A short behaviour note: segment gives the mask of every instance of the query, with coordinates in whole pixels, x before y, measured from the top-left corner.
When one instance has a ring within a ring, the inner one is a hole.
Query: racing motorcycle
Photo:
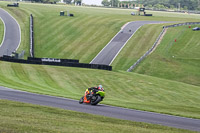
[[[79,101],[80,104],[85,103],[91,104],[92,105],[96,105],[101,101],[104,99],[105,95],[104,89],[103,88],[101,89],[96,89],[89,91],[91,90],[86,89],[85,94]]]

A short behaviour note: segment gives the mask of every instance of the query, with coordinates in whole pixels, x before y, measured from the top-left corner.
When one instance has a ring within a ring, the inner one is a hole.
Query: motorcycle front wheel
[[[79,100],[79,104],[82,104],[84,100],[84,96]]]
[[[93,96],[91,101],[91,105],[96,105],[101,101],[101,97],[98,95],[97,96]]]

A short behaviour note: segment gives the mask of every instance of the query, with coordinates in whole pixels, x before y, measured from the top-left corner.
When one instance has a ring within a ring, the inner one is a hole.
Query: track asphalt
[[[0,17],[4,24],[4,37],[0,46],[0,56],[7,55],[11,55],[12,53],[13,52],[17,50],[20,44],[21,40],[21,34],[20,27],[16,20],[6,11],[0,8]]]
[[[134,110],[132,109],[128,109],[100,104],[96,106],[93,106],[85,104],[79,104],[78,101],[69,99],[51,96],[37,94],[16,90],[15,90],[3,87],[0,87],[0,99],[5,99],[9,100],[22,102],[35,104],[40,105],[48,106],[70,110],[87,113],[92,114],[101,115],[125,120],[129,120],[139,122],[143,122],[157,124],[172,127],[190,130],[196,131],[200,131],[200,119],[194,119],[175,116],[162,114],[143,111]]]
[[[130,22],[125,25],[124,26],[112,39],[99,53],[90,63],[91,64],[96,64],[111,65],[115,58],[126,44],[128,41],[140,27],[146,24],[154,24],[165,23],[169,23],[171,22],[161,21],[133,21],[135,22]]]

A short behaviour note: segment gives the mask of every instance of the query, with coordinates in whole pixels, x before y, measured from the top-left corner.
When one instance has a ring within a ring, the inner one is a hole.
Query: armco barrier
[[[33,17],[31,13],[30,18],[30,56],[33,57],[34,57],[34,38],[33,25]]]
[[[0,60],[5,61],[11,62],[22,63],[27,63],[27,60],[21,59],[16,59],[16,58],[4,55],[4,56],[0,58]]]
[[[95,69],[99,69],[112,71],[112,66],[103,65],[95,64],[79,63],[79,61],[78,60],[64,59],[45,58],[34,58],[30,57],[26,60],[22,59],[16,59],[12,57],[8,56],[5,56],[4,54],[4,56],[0,58],[0,60],[5,61],[20,63],[31,64],[48,65],[62,66],[75,67],[88,68]],[[43,61],[41,60],[44,59]]]
[[[168,28],[181,26],[188,25],[193,25],[200,24],[200,22],[184,22],[186,23],[181,23],[172,25],[164,26],[164,28]]]
[[[14,3],[12,4],[7,4],[7,7],[19,7],[19,3]]]
[[[145,57],[149,55],[158,43],[158,42],[166,29],[167,28],[175,27],[187,25],[193,25],[200,24],[200,22],[187,22],[185,23],[174,24],[172,25],[164,26],[162,31],[157,39],[151,49],[150,49],[141,57],[127,70],[127,72],[131,72]]]
[[[131,72],[144,58],[152,52],[152,51],[156,46],[159,40],[164,33],[165,29],[163,26],[163,29],[159,36],[154,44],[151,49],[150,49],[141,57],[127,70],[127,72]]]

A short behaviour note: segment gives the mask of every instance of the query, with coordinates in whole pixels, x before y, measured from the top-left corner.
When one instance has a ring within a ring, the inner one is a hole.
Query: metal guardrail
[[[164,26],[166,28],[175,27],[187,25],[191,25],[200,24],[200,22],[184,22],[186,23],[181,23],[172,25]]]
[[[151,49],[150,49],[141,57],[136,61],[137,62],[133,64],[127,71],[127,72],[131,72],[144,58],[152,52],[152,51],[156,46],[159,40],[163,34],[166,29],[166,28],[163,27],[163,29],[159,36],[154,44]]]
[[[161,9],[151,8],[145,7],[145,10],[157,11],[168,12],[181,13],[195,14],[200,14],[200,11],[196,10],[175,10],[165,9]]]
[[[33,17],[31,13],[30,18],[30,56],[33,57],[34,57],[34,38],[33,25]]]
[[[131,72],[145,57],[149,55],[156,46],[158,43],[158,42],[166,29],[168,28],[182,26],[187,25],[191,25],[200,24],[200,22],[188,22],[184,23],[176,24],[165,26],[164,26],[162,31],[161,32],[159,36],[155,42],[151,49],[150,49],[141,57],[127,70],[127,72]]]

